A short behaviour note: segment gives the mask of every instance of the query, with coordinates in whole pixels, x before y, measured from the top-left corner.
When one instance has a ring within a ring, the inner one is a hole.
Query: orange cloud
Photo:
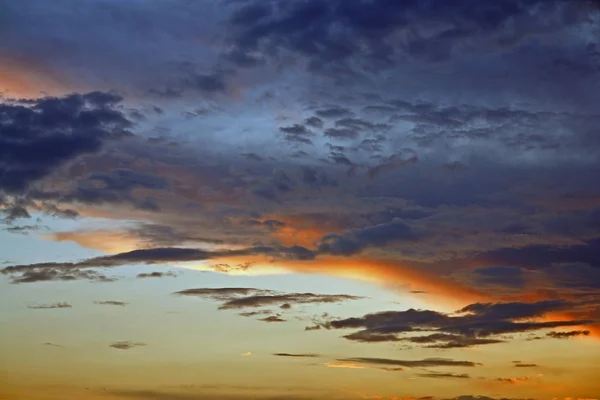
[[[61,232],[44,235],[47,239],[59,242],[68,241],[74,242],[83,247],[99,251],[105,253],[114,254],[134,250],[141,247],[140,241],[125,232],[100,230],[95,231]]]
[[[359,369],[364,369],[368,367],[351,362],[341,362],[335,361],[337,362],[326,362],[324,365],[331,368],[340,368]]]

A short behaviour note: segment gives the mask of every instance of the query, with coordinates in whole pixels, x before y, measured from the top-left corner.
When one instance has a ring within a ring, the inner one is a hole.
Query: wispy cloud
[[[58,303],[47,304],[33,305],[29,305],[28,308],[33,309],[61,309],[72,308],[71,304],[67,302],[56,302]]]
[[[127,305],[128,305],[128,303],[120,301],[96,301],[95,304],[101,305],[118,306],[123,307]]]
[[[109,347],[114,348],[120,350],[129,350],[134,348],[139,347],[147,346],[147,344],[142,342],[122,341],[118,341],[120,342],[114,342],[109,345]]]

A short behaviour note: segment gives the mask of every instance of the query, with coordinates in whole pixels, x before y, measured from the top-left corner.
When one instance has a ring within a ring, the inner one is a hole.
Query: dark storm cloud
[[[355,317],[338,320],[331,320],[319,324],[326,328],[335,329],[363,328],[362,330],[343,336],[347,339],[366,343],[405,341],[433,348],[460,348],[506,342],[506,338],[498,336],[509,333],[520,333],[556,327],[583,325],[592,322],[588,320],[567,319],[549,322],[536,322],[531,319],[541,317],[549,313],[572,309],[575,305],[563,300],[547,300],[534,303],[476,303],[465,307],[453,315],[427,310],[390,311],[365,315],[359,319]],[[424,336],[404,336],[401,334],[424,332],[434,332]]]
[[[130,135],[128,130],[133,125],[117,107],[123,98],[112,94],[100,92],[91,92],[86,94],[73,94],[62,97],[47,97],[34,100],[6,101],[0,104],[0,190],[10,194],[22,194],[35,182],[49,175],[57,168],[67,162],[83,154],[100,151],[104,141]]]

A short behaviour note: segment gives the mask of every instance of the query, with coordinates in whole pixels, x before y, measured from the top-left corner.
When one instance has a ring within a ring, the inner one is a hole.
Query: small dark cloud
[[[574,330],[576,331],[560,332],[556,332],[554,331],[547,333],[547,336],[557,339],[566,339],[579,336],[587,336],[591,333],[590,332],[589,330]]]
[[[114,342],[109,345],[109,347],[121,350],[127,350],[132,349],[136,347],[140,347],[145,346],[148,344],[142,342],[122,341],[118,341],[120,342]]]
[[[65,348],[66,347],[58,344],[57,344],[49,342],[46,342],[42,344],[45,346],[61,348]]]
[[[324,131],[324,136],[333,139],[346,140],[355,139],[359,137],[359,132],[355,130],[348,128],[329,128]]]
[[[372,179],[382,174],[404,167],[414,164],[418,162],[418,155],[414,150],[410,149],[403,149],[396,153],[389,156],[383,158],[376,166],[369,168],[367,172],[368,176]]]
[[[260,162],[264,161],[264,158],[254,153],[242,153],[242,156],[251,161],[255,161]]]
[[[4,229],[6,231],[10,233],[26,235],[30,233],[29,232],[33,231],[37,231],[43,228],[45,228],[39,225],[23,225],[21,226],[10,226]]]
[[[444,379],[448,378],[455,379],[471,379],[470,375],[466,374],[444,373],[419,373],[421,374],[417,374],[417,376],[427,378],[437,378]]]
[[[72,304],[65,302],[57,302],[57,303],[28,306],[28,308],[33,309],[59,309],[72,308]]]
[[[515,367],[522,368],[529,368],[540,367],[536,364],[525,363],[515,362],[513,366]]]
[[[273,311],[271,310],[258,310],[256,311],[252,311],[239,313],[238,315],[245,317],[250,317],[262,315],[269,315],[273,314]]]
[[[371,358],[360,357],[356,358],[349,358],[339,359],[336,361],[345,362],[374,365],[397,366],[412,368],[417,368],[421,367],[424,368],[450,366],[457,367],[474,367],[481,364],[469,361],[461,361],[444,358],[428,358],[420,360],[405,360],[381,358]]]
[[[178,275],[177,274],[171,271],[167,272],[163,272],[153,271],[155,272],[145,273],[139,273],[136,277],[141,279],[146,278],[154,278],[171,277],[175,277]]]
[[[305,125],[312,126],[310,127],[317,128],[322,128],[324,124],[323,120],[317,117],[313,116],[312,117],[306,118],[304,121]]]
[[[120,301],[96,301],[95,304],[101,305],[118,306],[123,307],[127,305],[128,305],[128,303]]]
[[[322,326],[317,324],[318,325],[306,326],[304,330],[306,331],[310,331],[319,330],[323,327]]]
[[[320,357],[320,355],[311,353],[275,353],[272,355],[280,357],[304,358],[316,358]]]
[[[281,317],[277,315],[273,315],[271,316],[259,319],[259,321],[267,322],[267,323],[286,322],[287,320],[281,318]]]
[[[334,119],[347,117],[348,118],[353,117],[354,113],[350,110],[346,108],[340,107],[333,107],[329,108],[321,109],[316,111],[317,116],[323,118],[327,118]]]
[[[279,128],[280,133],[282,134],[282,138],[287,141],[292,143],[299,144],[313,145],[313,141],[309,138],[315,136],[315,133],[304,125],[298,124],[293,125]]]

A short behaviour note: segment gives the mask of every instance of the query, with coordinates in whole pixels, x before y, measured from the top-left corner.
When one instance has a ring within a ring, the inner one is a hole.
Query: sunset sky
[[[0,0],[0,400],[578,400],[600,399],[600,5],[593,0]]]

